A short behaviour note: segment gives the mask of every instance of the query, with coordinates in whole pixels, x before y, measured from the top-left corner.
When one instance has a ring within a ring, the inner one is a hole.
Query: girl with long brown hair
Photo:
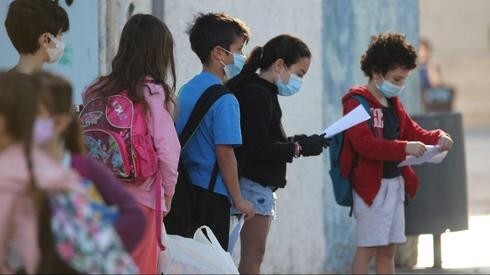
[[[158,237],[161,233],[156,228],[161,224],[162,216],[169,212],[177,178],[177,170],[180,151],[180,146],[172,115],[174,107],[175,83],[175,67],[173,50],[174,44],[172,36],[167,26],[154,16],[138,14],[131,17],[123,28],[118,51],[112,63],[112,70],[110,74],[99,78],[86,91],[83,98],[85,103],[98,98],[106,99],[111,96],[123,94],[132,101],[134,106],[142,106],[145,126],[152,141],[147,146],[151,153],[156,154],[157,164],[149,177],[142,182],[130,180],[122,184],[134,196],[141,206],[147,218],[147,226],[143,239],[132,255],[139,268],[141,273],[156,273],[158,256]],[[161,206],[161,214],[156,210]],[[168,74],[172,79],[171,83]]]

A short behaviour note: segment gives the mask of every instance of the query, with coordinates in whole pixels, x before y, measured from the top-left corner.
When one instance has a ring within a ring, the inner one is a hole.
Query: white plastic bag
[[[175,235],[168,235],[163,231],[163,238],[165,241],[166,250],[161,252],[159,260],[159,274],[239,274],[231,256],[228,252],[224,251],[210,228],[206,226],[202,226],[195,231],[194,238],[187,238]],[[204,234],[205,231],[209,239]]]

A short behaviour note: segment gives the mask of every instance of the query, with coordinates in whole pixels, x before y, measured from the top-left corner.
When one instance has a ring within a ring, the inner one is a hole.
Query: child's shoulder
[[[161,97],[165,98],[165,89],[164,85],[153,80],[146,78],[144,84],[144,94],[145,98],[154,98],[156,97],[160,99]]]

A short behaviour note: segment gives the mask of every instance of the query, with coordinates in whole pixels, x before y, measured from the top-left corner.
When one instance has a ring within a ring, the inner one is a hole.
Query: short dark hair
[[[208,64],[210,52],[217,46],[220,46],[227,50],[237,37],[243,36],[247,43],[250,37],[250,29],[242,20],[232,17],[224,13],[206,13],[208,14],[199,13],[196,17],[193,24],[188,30],[191,47],[203,64]]]
[[[15,0],[10,5],[5,22],[5,26],[9,37],[13,45],[20,54],[34,54],[40,47],[38,40],[40,35],[47,32],[55,36],[60,32],[66,32],[69,28],[69,20],[66,11],[60,6],[56,0]]]
[[[400,67],[410,70],[414,69],[416,65],[417,54],[415,49],[406,39],[405,35],[397,32],[384,32],[372,37],[371,41],[368,48],[361,58],[361,69],[367,77],[371,78],[373,72],[380,73],[384,75],[390,70]]]

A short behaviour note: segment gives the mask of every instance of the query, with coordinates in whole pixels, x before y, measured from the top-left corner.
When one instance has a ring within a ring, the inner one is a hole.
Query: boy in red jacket
[[[405,231],[404,202],[406,196],[413,199],[418,187],[418,181],[412,168],[407,166],[398,169],[397,165],[409,155],[418,157],[423,155],[426,150],[425,145],[438,145],[441,150],[449,150],[454,143],[449,135],[441,130],[427,131],[412,120],[404,109],[398,97],[404,87],[406,79],[411,71],[416,67],[416,49],[406,41],[404,35],[397,33],[382,33],[373,37],[367,50],[361,59],[361,68],[369,80],[367,85],[353,88],[342,98],[344,115],[360,104],[352,95],[361,95],[367,100],[371,108],[372,123],[365,122],[347,130],[344,146],[340,161],[343,175],[350,176],[354,189],[354,199],[353,210],[357,223],[358,246],[353,263],[353,273],[368,273],[369,265],[374,256],[377,273],[394,273],[394,258],[397,244],[406,242]]]

